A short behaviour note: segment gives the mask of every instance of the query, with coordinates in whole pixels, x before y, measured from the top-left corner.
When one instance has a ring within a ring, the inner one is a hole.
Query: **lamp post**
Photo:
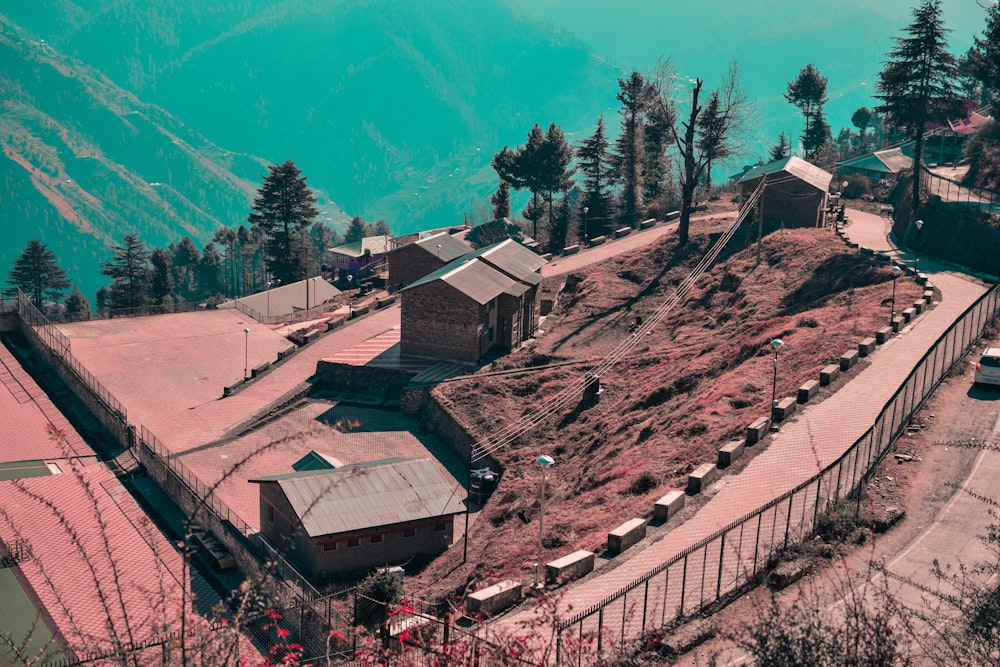
[[[774,351],[773,363],[772,361],[773,369],[772,397],[771,406],[773,410],[775,404],[777,383],[778,361],[779,350],[785,343],[780,339],[777,338],[770,341]]]
[[[894,325],[895,313],[895,300],[896,280],[901,271],[901,269],[897,266],[892,266],[892,287],[891,308],[889,324],[892,329]]]
[[[917,234],[915,248],[916,258],[914,267],[916,271],[919,271],[919,252],[921,237],[921,230],[924,224],[924,221],[917,219],[914,224],[917,230]]]
[[[534,583],[533,588],[538,589],[541,587],[539,580],[539,573],[541,566],[544,509],[545,477],[546,470],[549,466],[553,465],[555,461],[551,456],[546,455],[542,455],[537,458],[536,462],[541,466],[542,475],[541,475],[539,491],[539,529],[537,551],[537,557],[534,572]]]
[[[584,221],[584,228],[585,244],[589,245],[589,232],[588,219],[589,207],[585,206],[583,207]]]
[[[243,331],[245,335],[245,357],[244,378],[245,382],[248,378],[248,337],[250,332],[249,328],[244,328]]]
[[[272,283],[271,281],[267,281],[266,286],[267,284],[267,315],[270,316],[270,291]]]
[[[441,244],[436,244],[436,251],[437,259],[440,260],[440,253],[442,246]]]

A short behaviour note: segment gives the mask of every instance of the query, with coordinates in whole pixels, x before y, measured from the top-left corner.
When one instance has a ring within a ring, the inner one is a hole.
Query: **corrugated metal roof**
[[[837,163],[839,167],[885,173],[895,173],[912,168],[912,157],[905,154],[901,148],[897,147],[860,156]]]
[[[359,241],[330,248],[328,252],[349,257],[362,257],[367,249],[373,255],[378,255],[387,253],[390,246],[390,237],[386,235],[380,235],[363,238]]]
[[[280,286],[275,286],[265,291],[239,298],[239,302],[254,309],[259,313],[266,315],[286,315],[306,308],[306,280]],[[309,290],[309,305],[312,307],[334,298],[342,292],[321,277],[310,279]],[[220,308],[235,307],[235,301],[228,301],[219,305]]]
[[[335,458],[314,450],[312,450],[292,465],[293,470],[298,472],[335,469],[343,466],[342,462]]]
[[[441,233],[418,240],[415,244],[445,262],[450,262],[463,256],[472,251],[472,246],[448,233]]]
[[[530,284],[538,284],[542,279],[538,272],[547,262],[534,252],[526,248],[512,239],[507,239],[501,242],[479,250],[471,254],[470,257],[477,257],[514,278]]]
[[[788,173],[822,191],[826,191],[833,177],[830,173],[795,156],[791,156],[754,168],[747,172],[739,179],[737,183],[743,183],[753,181],[767,175],[783,172]]]
[[[491,301],[517,284],[514,280],[483,262],[473,259],[468,259],[452,270],[440,276],[439,280],[453,287],[481,305]]]
[[[388,459],[362,464],[348,465],[336,469],[285,474],[256,479],[250,482],[276,482],[294,509],[309,537],[316,537],[465,512],[465,506],[456,492],[456,484],[446,479],[431,459]]]

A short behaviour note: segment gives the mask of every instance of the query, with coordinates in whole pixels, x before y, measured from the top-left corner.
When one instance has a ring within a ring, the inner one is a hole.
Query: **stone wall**
[[[324,360],[320,360],[317,365],[316,375],[322,387],[344,394],[357,394],[367,396],[385,401],[398,399],[403,389],[410,381],[412,374],[404,371],[364,366],[357,366]]]
[[[401,305],[401,336],[400,349],[403,354],[408,354],[475,363],[481,357],[480,338],[488,327],[486,308],[445,283],[436,281],[403,291]]]

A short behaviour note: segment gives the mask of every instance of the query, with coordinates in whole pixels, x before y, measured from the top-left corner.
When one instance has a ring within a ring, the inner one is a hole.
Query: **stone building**
[[[746,172],[738,181],[741,186],[741,197],[744,202],[764,179],[765,187],[760,200],[761,213],[765,226],[804,227],[818,227],[824,225],[829,186],[833,178],[832,174],[797,157],[792,156],[757,167]]]
[[[473,363],[478,363],[491,349],[509,350],[515,348],[534,333],[538,320],[538,286],[541,281],[540,269],[546,262],[541,257],[512,240],[508,239],[455,260],[401,290],[401,330],[400,351],[405,354]]]
[[[359,572],[379,566],[401,564],[418,555],[435,556],[446,550],[453,540],[454,515],[465,512],[465,505],[455,492],[456,482],[445,477],[431,459],[400,459],[396,458],[339,467],[282,474],[250,480],[260,485],[260,528],[270,543],[285,550],[288,557],[304,575],[319,583],[336,574]]]
[[[398,290],[439,269],[443,266],[467,254],[473,250],[471,245],[449,233],[438,233],[392,249],[388,254],[388,285],[391,290]]]

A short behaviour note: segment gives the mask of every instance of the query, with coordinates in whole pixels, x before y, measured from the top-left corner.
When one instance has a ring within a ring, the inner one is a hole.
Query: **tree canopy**
[[[301,232],[310,226],[319,213],[315,206],[317,199],[293,161],[288,160],[280,165],[271,165],[254,201],[248,221],[262,232],[267,253],[266,264],[271,275],[280,282],[286,284],[305,278],[308,271],[308,250],[304,245]]]
[[[888,59],[876,85],[876,98],[882,101],[874,110],[886,115],[889,120],[909,133],[914,141],[914,172],[912,212],[915,216],[919,201],[920,166],[923,150],[925,129],[928,122],[934,121],[941,122],[960,113],[961,107],[955,89],[956,59],[948,50],[939,0],[925,0],[913,10],[913,21],[905,30],[906,36],[894,38],[896,45],[887,55]]]
[[[801,110],[805,120],[805,128],[801,138],[804,151],[807,157],[811,157],[826,141],[829,135],[829,126],[825,122],[823,114],[823,107],[827,101],[826,91],[827,87],[827,78],[820,75],[819,71],[810,63],[800,71],[797,77],[788,83],[784,98]]]
[[[43,309],[46,301],[58,301],[70,286],[65,270],[57,264],[54,253],[37,239],[31,239],[16,260],[13,267],[8,274],[8,282],[22,290],[38,308]]]
[[[136,233],[129,233],[123,239],[122,244],[113,246],[113,256],[111,260],[102,264],[101,273],[112,279],[112,283],[107,290],[104,305],[110,309],[131,308],[138,308],[149,304],[149,294],[152,275],[149,262],[150,254]]]

